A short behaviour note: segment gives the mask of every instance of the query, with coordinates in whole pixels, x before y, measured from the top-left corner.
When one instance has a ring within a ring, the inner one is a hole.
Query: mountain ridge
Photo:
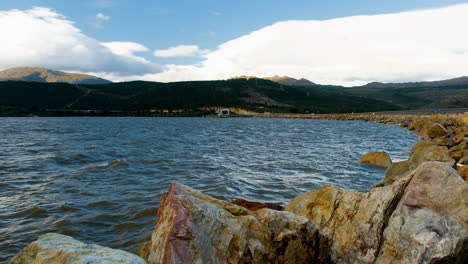
[[[62,82],[74,84],[104,84],[111,83],[111,81],[105,79],[90,75],[64,72],[40,67],[17,67],[15,68],[11,68],[1,71],[0,72],[0,81],[19,81],[38,82],[51,83]]]

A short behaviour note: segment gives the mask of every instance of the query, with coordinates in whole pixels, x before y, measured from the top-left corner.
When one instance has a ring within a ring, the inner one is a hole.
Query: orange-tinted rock
[[[390,157],[386,152],[382,151],[383,152],[372,152],[364,154],[358,161],[360,163],[373,165],[383,167],[388,167],[392,165],[392,161]]]

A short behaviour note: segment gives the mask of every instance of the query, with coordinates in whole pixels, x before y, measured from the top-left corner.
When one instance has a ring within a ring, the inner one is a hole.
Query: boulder
[[[358,161],[359,163],[375,165],[376,166],[384,167],[388,167],[392,165],[392,161],[390,157],[386,152],[382,151],[383,152],[371,152],[363,155]]]
[[[463,142],[453,147],[448,150],[448,155],[457,161],[464,157],[464,156],[468,156],[468,143],[467,141],[463,141]]]
[[[383,233],[387,220],[392,213],[402,195],[410,176],[387,186],[373,188],[369,193],[361,193],[354,190],[345,190],[332,186],[326,186],[319,190],[313,190],[298,196],[288,204],[285,210],[301,216],[306,217],[316,224],[324,235],[330,242],[330,254],[331,258],[334,263],[374,263],[376,257],[381,243],[381,234]]]
[[[410,150],[411,153],[417,152],[428,147],[432,146],[436,146],[436,144],[428,140],[421,139],[423,140],[419,140]]]
[[[144,251],[149,251],[147,262],[152,263],[284,263],[328,263],[327,239],[320,234],[315,224],[306,218],[288,212],[263,209],[252,211],[225,201],[221,201],[180,184],[171,184],[168,193],[163,196],[158,213],[158,223],[152,235],[151,242]]]
[[[250,201],[243,199],[237,199],[230,202],[234,204],[241,206],[249,210],[254,211],[265,208],[282,211],[284,208],[281,204],[277,203],[262,202]]]
[[[113,249],[92,244],[86,244],[67,236],[53,233],[49,233],[39,237],[39,239],[33,242],[19,252],[9,263],[12,264],[59,264],[63,263],[72,264],[113,264],[117,263],[140,264],[146,263],[143,259],[133,254],[120,250]]]
[[[419,147],[415,149],[415,150],[411,156],[408,160],[410,163],[410,169],[414,169],[424,162],[429,161],[438,161],[446,163],[454,167],[455,160],[450,157],[448,149],[446,146],[428,145],[424,147]]]
[[[455,170],[447,164],[439,162],[427,162],[420,165],[416,170],[402,197],[390,218],[383,234],[383,243],[375,263],[381,264],[388,263],[468,263],[468,199],[468,184],[462,180]]]
[[[421,135],[424,136],[428,136],[428,137],[433,139],[437,138],[444,137],[449,134],[449,133],[446,128],[442,125],[438,123],[435,123],[427,127],[421,131]]]
[[[398,162],[393,163],[390,167],[388,167],[385,173],[384,183],[387,184],[391,184],[395,181],[403,177],[410,172],[410,165],[411,163],[407,160]]]

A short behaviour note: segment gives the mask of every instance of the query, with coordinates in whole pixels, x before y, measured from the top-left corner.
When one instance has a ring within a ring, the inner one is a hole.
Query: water
[[[148,239],[156,221],[156,213],[161,195],[165,193],[170,183],[179,182],[221,199],[230,200],[237,198],[261,201],[287,202],[299,194],[328,184],[365,191],[383,178],[384,170],[359,164],[355,161],[366,152],[385,150],[396,160],[407,159],[409,149],[418,137],[401,128],[374,123],[315,120],[240,118],[221,119],[213,118],[84,118],[0,118],[0,264],[10,258],[39,235],[49,232],[56,232],[72,236],[83,241],[133,251],[138,243]]]

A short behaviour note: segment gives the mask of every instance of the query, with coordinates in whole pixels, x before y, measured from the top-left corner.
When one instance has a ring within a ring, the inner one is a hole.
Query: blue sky
[[[74,27],[81,31],[85,35],[100,42],[128,42],[137,43],[147,48],[134,52],[140,57],[145,59],[149,62],[162,67],[170,64],[199,66],[206,58],[206,54],[217,50],[220,45],[283,21],[299,20],[310,21],[319,21],[331,19],[337,19],[360,15],[370,15],[393,14],[405,11],[411,11],[425,9],[434,9],[452,6],[467,2],[452,0],[403,0],[383,1],[359,0],[355,1],[335,0],[322,1],[308,0],[287,1],[273,0],[239,0],[235,1],[211,0],[202,0],[192,1],[184,0],[164,1],[136,0],[66,0],[1,0],[0,5],[0,11],[10,11],[15,8],[24,11],[29,10],[33,7],[47,8],[62,16],[62,19],[73,22]],[[154,51],[166,49],[180,45],[197,45],[197,56],[154,56]],[[93,72],[92,70],[82,70],[78,66],[75,71]],[[74,67],[61,67],[72,71]],[[424,71],[418,76],[425,77]],[[373,79],[372,75],[363,79]],[[94,72],[102,72],[97,68]],[[283,34],[285,38],[289,37]]]

